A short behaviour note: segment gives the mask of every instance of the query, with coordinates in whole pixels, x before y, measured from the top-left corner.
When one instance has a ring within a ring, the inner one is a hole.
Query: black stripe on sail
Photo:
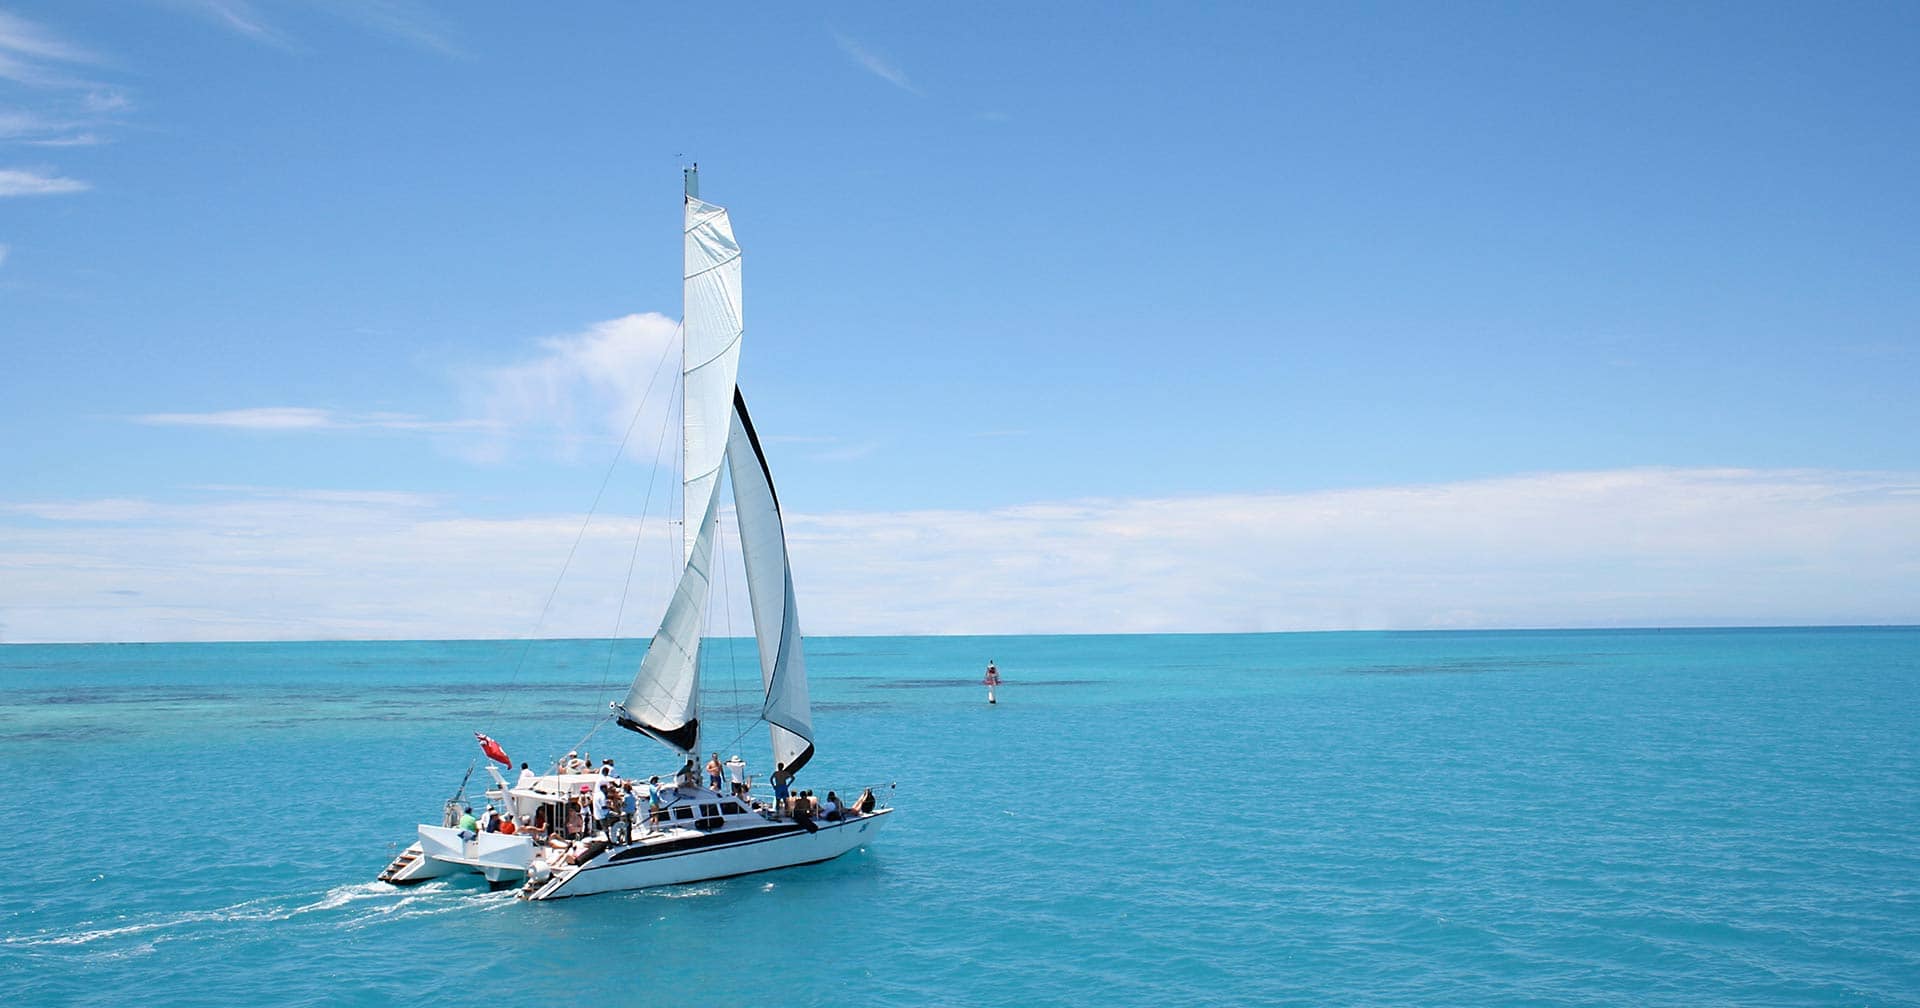
[[[734,410],[751,447],[774,506],[775,520],[781,527],[781,542],[784,566],[786,562],[784,528],[776,491],[771,476],[770,469],[745,404],[743,395],[736,384],[734,400]],[[814,751],[811,739],[795,728],[767,716],[764,708],[762,715],[764,719],[807,741],[807,748],[786,766],[789,773],[796,772],[809,761]],[[783,619],[782,634],[777,648],[775,669],[785,669],[795,635],[795,627]],[[781,609],[784,615],[794,594],[790,568],[785,571]]]
[[[760,467],[774,505],[775,511],[779,512],[779,503],[766,459],[762,448],[744,402],[743,396],[736,384],[734,400],[734,408],[741,422],[742,428],[748,439]]]
[[[791,774],[796,773],[809,762],[815,751],[813,744],[809,741],[806,748],[792,761],[787,764],[787,772]]]
[[[616,715],[615,720],[619,726],[658,740],[684,752],[692,753],[696,750],[699,736],[699,722],[697,718],[675,729],[661,729],[649,726],[623,716]]]

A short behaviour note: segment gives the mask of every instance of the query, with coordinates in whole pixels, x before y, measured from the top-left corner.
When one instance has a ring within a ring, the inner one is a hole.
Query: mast
[[[719,505],[720,469],[724,463],[731,427],[740,346],[744,332],[741,293],[741,251],[733,236],[727,211],[698,198],[697,165],[685,168],[683,269],[682,416],[683,570],[673,596],[625,700],[614,705],[618,723],[692,755],[699,747],[699,656],[710,586],[711,547]]]
[[[688,405],[689,388],[683,380],[680,385],[682,402],[681,406],[682,430],[680,468],[683,485],[683,544],[682,559],[683,563],[691,559],[694,546],[691,531],[692,511],[684,507],[688,457],[690,452],[688,426]],[[683,169],[683,205],[685,214],[691,219],[691,206],[699,198],[698,164],[695,162]],[[688,308],[686,291],[683,284],[681,367],[682,376],[686,375],[688,362],[688,347],[685,328]],[[686,262],[683,251],[683,273]]]

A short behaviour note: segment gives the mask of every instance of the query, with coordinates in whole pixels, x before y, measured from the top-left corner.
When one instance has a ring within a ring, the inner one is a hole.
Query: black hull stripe
[[[851,851],[850,847],[849,850],[822,858],[806,861],[708,877],[693,881],[703,882],[728,879],[773,871],[818,864],[833,860]],[[604,895],[604,892],[574,894],[573,893],[557,893],[539,898],[543,900],[569,898],[581,898],[594,895]],[[669,884],[694,884],[692,882]]]
[[[759,827],[678,839],[630,847],[615,854],[609,860],[609,864],[623,863],[662,854],[724,846],[802,831],[803,827],[792,824]]]
[[[657,861],[663,861],[707,851],[754,845],[780,839],[805,829],[797,826],[793,829],[785,829],[780,834],[726,843],[730,838],[724,838],[721,842],[695,849],[663,853],[653,857],[639,858],[617,863],[612,861],[579,868],[558,887],[563,890],[568,882],[589,872],[610,868]],[[820,863],[841,855],[835,854],[823,858],[737,873],[712,878],[727,878],[781,868]],[[888,812],[877,812],[860,818],[834,823],[818,823],[821,832],[885,816]],[[712,879],[701,879],[695,881],[707,881]]]

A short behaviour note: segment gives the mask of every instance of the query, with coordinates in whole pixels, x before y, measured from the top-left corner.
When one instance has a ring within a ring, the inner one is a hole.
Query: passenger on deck
[[[477,821],[473,815],[471,806],[463,808],[461,815],[456,824],[462,838],[470,840],[477,836]]]
[[[538,777],[531,771],[529,765],[523,761],[520,767],[520,773],[515,787],[522,789],[528,789],[532,788]]]
[[[497,828],[497,832],[503,835],[513,835],[518,831],[514,819],[510,816],[502,816],[499,821]]]
[[[872,814],[876,806],[876,802],[871,790],[871,788],[863,789],[862,795],[854,802],[853,810],[860,815]]]
[[[573,798],[569,800],[566,814],[564,835],[571,839],[584,834],[584,816],[580,798]]]
[[[647,786],[647,795],[649,810],[649,824],[656,824],[660,821],[663,804],[659,789],[659,780],[658,776],[651,777]]]
[[[638,827],[638,801],[633,788],[629,787],[624,789],[622,805],[623,814],[630,831]]]
[[[726,767],[730,784],[730,793],[737,798],[746,798],[746,763],[736,754],[727,761]]]
[[[823,806],[823,816],[826,820],[836,822],[841,821],[845,818],[843,810],[835,792],[830,790]]]
[[[592,816],[592,826],[590,831],[604,829],[608,822],[608,802],[604,785],[597,784],[590,787],[589,794],[590,809]]]
[[[603,776],[612,777],[616,776],[614,766],[614,762],[610,757],[602,761],[599,771]]]
[[[818,826],[814,823],[811,809],[802,797],[795,797],[792,812],[792,818],[808,832],[813,833],[818,831]]]
[[[723,770],[717,752],[711,754],[710,758],[705,767],[709,789],[718,794],[721,788]]]
[[[694,759],[690,756],[675,777],[675,784],[677,788],[691,788],[697,784],[698,776]]]
[[[789,791],[792,778],[792,774],[788,773],[785,764],[777,764],[777,768],[771,778],[771,782],[774,794],[776,813],[784,815],[789,813]]]
[[[480,818],[479,823],[479,831],[484,832],[495,832],[497,828],[499,815],[490,803]]]

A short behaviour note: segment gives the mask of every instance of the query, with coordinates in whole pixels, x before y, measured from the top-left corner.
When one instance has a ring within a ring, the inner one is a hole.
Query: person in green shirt
[[[477,821],[473,815],[471,807],[465,807],[458,822],[458,828],[469,840],[477,836]]]

